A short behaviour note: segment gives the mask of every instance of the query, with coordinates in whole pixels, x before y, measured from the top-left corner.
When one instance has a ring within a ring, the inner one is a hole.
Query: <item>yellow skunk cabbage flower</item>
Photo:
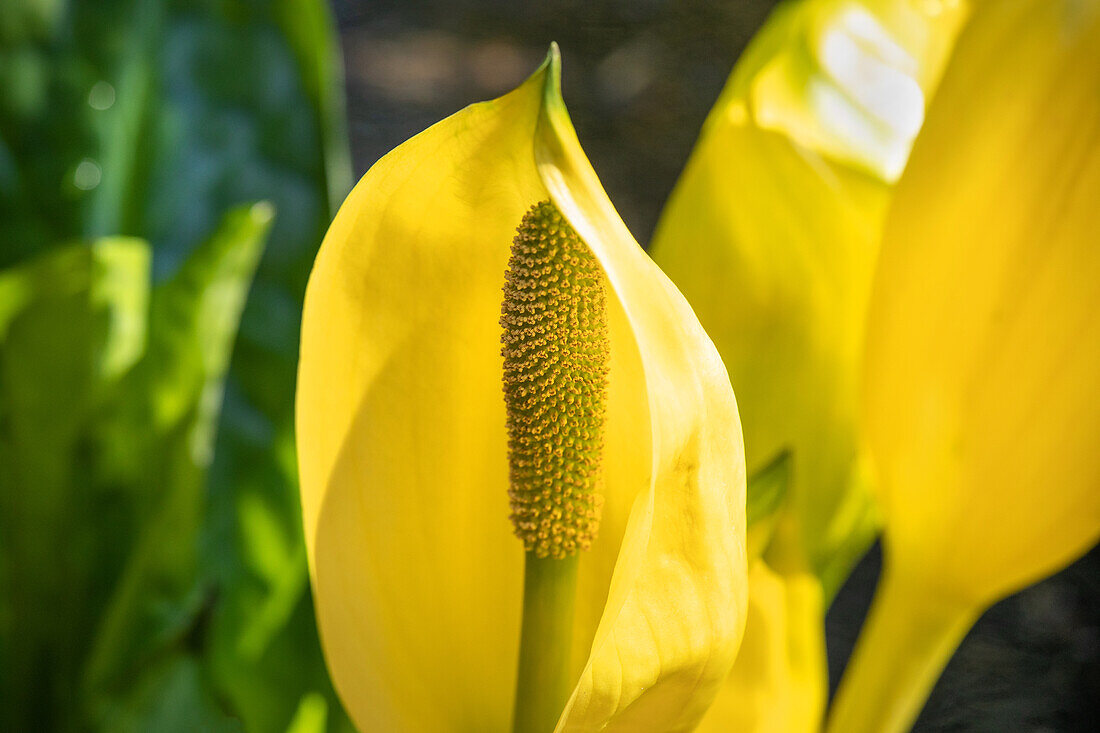
[[[705,732],[754,731],[782,733],[819,730],[827,692],[826,650],[821,630],[823,610],[821,588],[816,578],[806,573],[780,576],[758,557],[751,562],[749,577],[749,603],[745,637],[733,668],[721,692],[697,729]]]
[[[821,586],[817,578],[808,573],[777,573],[759,555],[768,546],[775,531],[777,516],[789,486],[790,460],[785,453],[753,477],[747,508],[747,542],[750,566],[749,581],[749,603],[745,636],[733,668],[723,688],[697,729],[704,732],[753,731],[784,733],[819,730],[827,693],[827,661],[822,625],[824,610]]]
[[[560,97],[556,47],[545,65],[518,89],[494,101],[471,106],[406,142],[375,164],[349,196],[327,234],[309,282],[304,313],[297,401],[297,427],[305,535],[321,636],[335,685],[354,720],[365,731],[499,731],[508,730],[515,698],[524,573],[524,537],[533,557],[561,555],[553,541],[540,546],[539,516],[514,480],[509,498],[509,416],[503,391],[507,361],[512,388],[522,371],[509,344],[509,312],[501,303],[511,244],[531,232],[526,214],[586,245],[605,299],[607,358],[593,361],[591,389],[598,393],[606,363],[606,395],[600,398],[606,418],[597,486],[601,499],[574,505],[578,549],[577,586],[568,657],[569,686],[556,731],[685,731],[693,729],[726,677],[740,643],[747,601],[743,452],[736,404],[720,358],[681,295],[634,241],[609,201],[581,148]],[[522,471],[524,438],[514,431],[512,472]],[[523,409],[519,390],[508,395],[510,410]],[[503,359],[500,320],[507,326]],[[520,288],[514,269],[507,287]]]
[[[654,257],[686,295],[723,357],[739,399],[750,476],[758,476],[781,454],[790,454],[792,486],[761,568],[753,570],[745,654],[701,730],[812,731],[819,725],[827,688],[822,618],[829,601],[878,528],[857,451],[856,412],[865,310],[888,202],[967,8],[965,2],[909,2],[905,0],[810,0],[782,4],[743,55],[712,112],[659,224],[652,248]],[[784,722],[775,717],[796,709]],[[757,599],[755,585],[767,586]]]
[[[949,656],[977,616],[993,602],[1065,566],[1095,543],[1100,535],[1100,249],[1095,221],[1100,192],[1100,2],[1006,0],[979,6],[959,43],[888,217],[868,323],[864,414],[867,439],[876,461],[885,531],[885,569],[872,611],[840,689],[829,729],[838,733],[890,732],[908,730]]]
[[[820,0],[782,4],[746,51],[712,112],[656,230],[652,255],[685,294],[722,355],[739,398],[750,476],[787,451],[792,455],[794,480],[787,507],[787,525],[777,536],[797,544],[804,568],[822,578],[829,598],[873,536],[875,523],[857,462],[855,428],[857,377],[866,307],[883,220],[892,187],[923,119],[925,96],[931,95],[952,41],[965,16],[965,3],[911,3],[906,0]]]

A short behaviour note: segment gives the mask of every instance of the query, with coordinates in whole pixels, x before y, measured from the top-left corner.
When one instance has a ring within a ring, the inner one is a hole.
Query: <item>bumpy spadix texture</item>
[[[609,356],[607,317],[601,268],[595,258],[550,201],[535,204],[525,215],[514,239],[505,280],[501,319],[504,363],[503,379],[509,441],[511,520],[526,550],[540,557],[564,558],[590,546],[598,529],[601,501],[600,488]]]

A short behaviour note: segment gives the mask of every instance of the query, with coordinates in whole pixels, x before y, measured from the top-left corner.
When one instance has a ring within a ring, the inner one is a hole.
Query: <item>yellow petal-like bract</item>
[[[823,579],[829,598],[877,529],[856,457],[856,400],[866,306],[892,181],[900,171],[923,116],[924,97],[931,94],[965,11],[965,2],[925,12],[906,0],[812,0],[782,4],[746,51],[715,106],[659,224],[652,249],[656,260],[685,294],[722,355],[739,398],[750,476],[789,450],[794,463],[785,529],[778,535],[798,544],[806,568]],[[909,104],[908,122],[889,117]]]
[[[906,0],[804,0],[781,4],[738,63],[712,112],[659,224],[652,248],[654,257],[686,295],[722,355],[739,398],[750,475],[759,476],[781,456],[790,455],[792,482],[770,548],[762,548],[778,589],[795,577],[805,599],[813,582],[822,584],[819,603],[800,605],[798,623],[749,620],[745,648],[777,655],[754,675],[737,671],[707,720],[736,721],[739,731],[813,731],[827,690],[823,672],[792,668],[787,649],[823,647],[823,614],[828,602],[878,529],[862,461],[857,459],[857,401],[865,315],[884,220],[894,183],[904,164],[967,8],[967,3],[913,3]],[[817,642],[778,639],[781,631],[813,635]],[[792,713],[776,728],[780,708]],[[736,719],[716,711],[737,711]]]
[[[749,604],[745,638],[724,690],[707,713],[698,729],[699,733],[719,733],[759,731],[763,733],[812,733],[820,730],[828,689],[826,650],[820,627],[823,613],[821,588],[816,578],[808,574],[778,575],[760,559],[752,561],[749,579]]]
[[[951,62],[889,213],[869,314],[863,414],[877,472],[884,521],[885,569],[872,611],[838,694],[828,729],[840,733],[907,731],[942,667],[974,619],[992,602],[1065,566],[1100,538],[1100,253],[1095,222],[1100,192],[1100,2],[1006,0],[978,5]]]
[[[557,730],[687,731],[699,720],[732,664],[743,628],[747,591],[744,524],[744,466],[736,404],[720,358],[680,294],[637,245],[610,204],[576,139],[560,97],[556,48],[548,64],[514,92],[449,117],[388,154],[369,171],[342,207],[323,244],[310,280],[304,314],[297,403],[297,422],[305,532],[322,641],[336,687],[354,720],[365,731],[492,731],[508,729],[515,683],[524,552],[509,523],[508,469],[500,346],[501,287],[515,230],[528,207],[549,198],[593,253],[605,276],[610,353],[603,482],[604,502],[598,537],[581,557],[573,649],[577,683]]]
[[[877,463],[889,550],[895,568],[922,575],[937,592],[987,603],[1049,574],[1082,553],[1100,536],[1100,245],[1095,221],[1100,194],[1100,2],[1012,0],[981,9],[964,37],[909,170],[900,184],[887,226],[869,322],[865,396],[866,433]]]

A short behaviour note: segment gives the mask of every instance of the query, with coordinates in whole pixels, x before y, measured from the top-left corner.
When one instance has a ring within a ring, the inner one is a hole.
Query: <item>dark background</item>
[[[766,0],[664,2],[660,0],[544,0],[535,4],[502,0],[337,0],[335,4],[344,49],[351,144],[356,177],[363,174],[379,157],[415,133],[472,102],[492,98],[514,87],[540,63],[551,40],[560,43],[563,57],[563,93],[581,141],[611,198],[640,243],[647,242],[705,117],[742,49],[776,3]],[[994,606],[972,629],[935,689],[914,731],[975,731],[1083,732],[1100,730],[1100,551],[1096,550],[1060,574]],[[827,636],[831,685],[835,688],[871,598],[882,559],[877,545],[856,569],[827,615]]]

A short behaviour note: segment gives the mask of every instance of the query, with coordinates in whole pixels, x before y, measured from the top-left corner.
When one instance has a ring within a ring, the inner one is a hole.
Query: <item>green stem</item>
[[[570,658],[574,604],[577,576],[578,554],[562,560],[536,557],[534,553],[526,553],[523,611],[513,733],[552,733],[571,691]]]
[[[943,600],[886,567],[869,615],[843,677],[829,716],[826,733],[904,733],[912,726],[948,660],[980,613],[980,609],[961,603]]]

